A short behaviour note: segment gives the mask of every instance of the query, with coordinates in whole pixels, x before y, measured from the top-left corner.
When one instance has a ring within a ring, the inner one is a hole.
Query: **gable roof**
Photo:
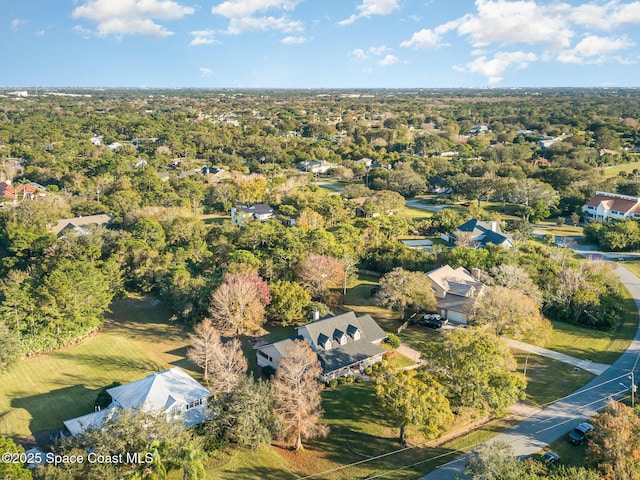
[[[93,215],[62,219],[58,221],[58,223],[50,229],[55,235],[59,235],[64,229],[71,227],[80,227],[92,225],[103,226],[107,224],[112,220],[113,216],[108,214],[96,214],[98,215]]]
[[[448,294],[465,297],[472,296],[479,291],[484,285],[474,277],[465,269],[461,266],[454,270],[450,265],[445,265],[437,269],[431,271],[426,274],[429,279]]]
[[[140,380],[131,383],[108,389],[107,391],[118,405],[125,409],[143,408],[156,411],[166,411],[175,404],[186,404],[211,395],[211,393],[180,368],[176,367],[152,374]]]
[[[317,350],[320,343],[319,338],[324,337],[332,339],[335,330],[348,331],[351,325],[351,332],[355,326],[360,332],[360,341],[369,343],[380,341],[386,337],[385,333],[382,329],[373,319],[370,315],[365,315],[358,317],[352,310],[348,312],[340,315],[325,318],[296,328],[299,333],[304,329],[313,342],[312,347]],[[356,343],[352,338],[348,343]]]

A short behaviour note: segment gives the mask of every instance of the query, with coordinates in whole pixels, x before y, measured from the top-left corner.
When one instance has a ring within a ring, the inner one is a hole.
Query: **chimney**
[[[475,279],[479,281],[480,280],[480,276],[481,270],[478,268],[472,268],[471,270],[471,274]]]
[[[314,309],[312,313],[312,321],[314,321],[314,322],[320,319],[319,310],[315,309]]]
[[[493,232],[497,232],[498,221],[491,221],[490,223],[491,227],[491,231]]]

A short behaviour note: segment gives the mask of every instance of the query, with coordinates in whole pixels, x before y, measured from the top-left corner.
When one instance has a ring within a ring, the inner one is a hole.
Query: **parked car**
[[[558,463],[559,459],[560,459],[559,455],[552,451],[547,451],[549,452],[544,453],[541,458],[542,462],[546,464],[548,466]]]
[[[436,329],[441,327],[447,323],[447,319],[442,319],[439,314],[426,314],[418,321],[419,325],[425,326]]]
[[[590,433],[594,430],[594,427],[591,423],[583,422],[574,428],[569,434],[569,439],[573,444],[577,445],[581,445]]]

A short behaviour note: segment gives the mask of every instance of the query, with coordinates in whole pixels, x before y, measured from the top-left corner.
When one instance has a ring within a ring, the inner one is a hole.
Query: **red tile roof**
[[[631,200],[623,199],[601,195],[596,195],[586,204],[589,206],[597,207],[602,203],[606,210],[613,210],[625,213],[634,212],[640,212],[640,203]]]

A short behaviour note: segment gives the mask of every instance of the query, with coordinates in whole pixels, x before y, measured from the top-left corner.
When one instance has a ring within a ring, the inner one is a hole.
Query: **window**
[[[200,398],[187,404],[187,410],[194,408],[203,404],[203,400],[204,399]]]
[[[258,350],[258,354],[264,358],[267,359],[271,362],[273,361],[272,357],[263,352],[264,351]]]

